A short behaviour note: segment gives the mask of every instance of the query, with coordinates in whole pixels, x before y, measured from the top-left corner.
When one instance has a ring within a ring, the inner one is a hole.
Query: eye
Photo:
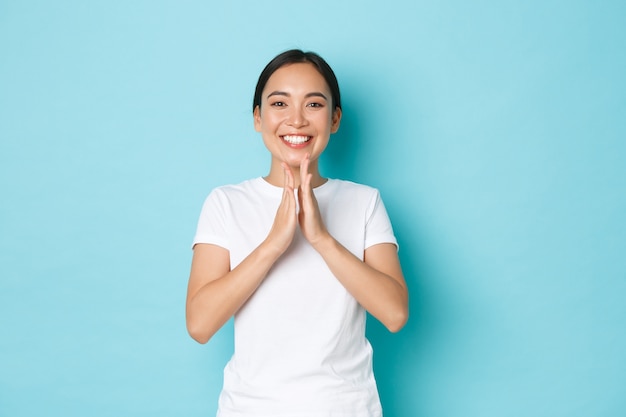
[[[284,102],[280,101],[275,101],[277,102],[272,102],[270,105],[274,107],[283,107],[287,105]]]
[[[306,105],[309,107],[316,108],[320,108],[324,107],[324,104],[322,103],[317,102],[313,102]]]

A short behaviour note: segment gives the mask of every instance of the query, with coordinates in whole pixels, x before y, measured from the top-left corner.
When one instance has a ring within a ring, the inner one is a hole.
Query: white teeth
[[[300,136],[290,135],[286,135],[282,138],[286,141],[292,144],[300,144],[304,143],[309,140],[309,136]]]

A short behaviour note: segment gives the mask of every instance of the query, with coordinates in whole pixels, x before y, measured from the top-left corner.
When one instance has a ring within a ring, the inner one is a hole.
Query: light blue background
[[[355,1],[175,1],[0,1],[0,416],[214,416],[222,369],[232,350],[230,323],[204,347],[187,337],[184,321],[184,299],[191,254],[190,245],[202,201],[212,187],[266,174],[270,160],[252,125],[250,105],[257,76],[269,58],[291,46],[318,51],[336,69],[344,97],[344,121],[323,159],[324,174],[374,185],[381,190],[401,244],[401,258],[411,293],[411,319],[401,334],[391,335],[372,319],[368,326],[386,417],[626,416],[626,68],[626,3],[617,1]]]

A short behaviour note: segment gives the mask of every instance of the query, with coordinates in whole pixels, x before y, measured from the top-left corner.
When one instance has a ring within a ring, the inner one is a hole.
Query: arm
[[[239,309],[255,291],[265,278],[270,268],[288,247],[292,241],[297,224],[295,209],[295,197],[293,187],[293,178],[290,171],[286,171],[283,195],[272,227],[266,239],[235,268],[230,271],[230,256],[227,249],[211,244],[195,244],[187,293],[186,310],[186,321],[188,331],[192,338],[201,343],[206,343]]]
[[[301,182],[301,189],[298,195],[300,202],[299,224],[304,236],[320,254],[334,275],[350,293],[366,310],[380,321],[392,332],[397,332],[403,327],[408,318],[408,292],[397,254],[396,245],[389,243],[375,245],[366,249],[363,262],[355,256],[330,235],[323,224],[317,203],[310,184],[311,176],[308,172],[308,165],[309,161],[307,156],[303,161],[300,168]]]
[[[392,332],[397,332],[403,327],[408,318],[408,292],[398,259],[396,245],[389,243],[375,245],[365,250],[364,262],[360,260],[338,242],[329,233],[327,236],[318,243],[314,247],[321,255],[335,276],[357,301]]]

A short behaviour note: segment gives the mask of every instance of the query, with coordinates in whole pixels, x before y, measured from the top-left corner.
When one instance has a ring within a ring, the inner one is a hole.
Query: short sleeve
[[[198,222],[195,236],[193,242],[192,247],[199,243],[213,244],[229,250],[229,242],[226,231],[227,225],[228,201],[225,195],[219,189],[215,189],[209,195],[204,202]]]
[[[367,220],[365,232],[365,248],[367,248],[380,243],[391,243],[399,247],[393,231],[392,225],[382,200],[379,192],[376,190],[369,204],[367,212]]]

